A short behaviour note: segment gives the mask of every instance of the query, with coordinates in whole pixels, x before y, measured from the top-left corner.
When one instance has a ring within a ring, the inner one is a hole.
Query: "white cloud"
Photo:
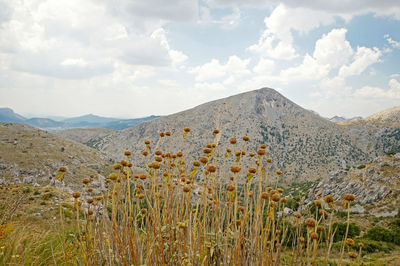
[[[249,59],[243,60],[234,55],[230,56],[226,64],[220,64],[219,60],[213,58],[210,62],[203,64],[205,65],[195,67],[189,70],[189,73],[196,74],[196,81],[201,81],[199,82],[225,77],[233,74],[236,78],[241,77],[250,73],[247,67],[250,61]]]
[[[390,36],[389,34],[385,34],[384,36],[388,43],[394,48],[400,48],[400,42],[398,41],[393,40]]]
[[[248,50],[259,53],[266,56],[279,59],[285,59],[287,60],[295,58],[297,55],[295,48],[293,46],[293,38],[292,31],[296,31],[300,33],[306,33],[312,29],[324,25],[330,24],[334,22],[333,16],[328,14],[327,13],[306,8],[289,8],[282,4],[281,4],[274,9],[269,17],[266,17],[264,21],[267,29],[264,31],[257,44],[250,46]]]
[[[285,82],[300,80],[319,80],[325,77],[329,74],[330,68],[329,64],[323,65],[319,64],[319,62],[314,58],[307,54],[306,54],[301,65],[283,70],[280,75],[282,80]]]
[[[353,49],[351,48],[350,44],[346,39],[346,34],[347,30],[343,28],[339,29],[334,29],[326,35],[324,34],[321,39],[316,42],[313,57],[317,60],[319,64],[328,65],[332,68],[336,68],[344,64],[348,63],[349,59],[354,53]]]
[[[371,49],[372,48],[362,47],[358,47],[353,61],[350,65],[346,65],[342,66],[339,70],[339,74],[338,75],[343,78],[350,77],[348,76],[358,75],[362,73],[366,68],[373,64],[377,62],[379,62],[379,58],[381,57],[382,53],[379,49],[375,47]]]
[[[260,59],[257,65],[255,67],[254,65],[253,71],[258,74],[265,74],[273,72],[273,71],[275,67],[275,62],[272,60],[264,58],[260,58]]]
[[[359,89],[354,92],[354,97],[358,97],[370,99],[386,99],[391,101],[400,99],[400,82],[399,82],[395,79],[391,79],[389,82],[389,89],[387,90],[377,87],[365,86]]]
[[[131,30],[132,25],[129,19],[113,16],[121,10],[105,9],[103,4],[109,6],[110,2],[84,1],[73,0],[69,1],[57,1],[23,2],[15,1],[8,3],[7,7],[12,11],[0,28],[0,56],[2,56],[2,64],[15,71],[23,72],[66,79],[84,79],[113,72],[118,61],[135,66],[142,65],[161,67],[167,66],[178,67],[189,58],[184,54],[170,47],[164,29],[159,27],[149,31]],[[194,5],[189,1],[175,0],[176,7],[165,5],[155,12],[160,12],[158,20],[163,19],[168,19],[180,21],[187,19],[191,10],[186,10],[186,14],[178,14],[189,5]],[[134,16],[140,9],[143,13],[139,16],[152,13],[150,3],[132,4],[128,1],[121,0],[117,8],[123,6],[127,7],[127,16]],[[134,7],[139,9],[134,11],[128,9]],[[152,25],[162,25],[157,22]]]
[[[400,19],[400,8],[397,0],[377,1],[353,0],[354,1],[342,0],[331,1],[319,0],[305,0],[301,1],[289,0],[271,0],[267,1],[263,0],[232,0],[228,1],[224,0],[205,0],[210,6],[223,8],[230,7],[242,7],[265,8],[271,8],[271,6],[275,6],[280,4],[284,4],[291,8],[307,8],[325,12],[340,16],[345,19],[348,20],[357,15],[372,13],[382,16],[392,16],[397,19]]]

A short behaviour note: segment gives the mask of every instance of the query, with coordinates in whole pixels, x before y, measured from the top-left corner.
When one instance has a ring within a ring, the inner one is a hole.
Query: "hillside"
[[[387,153],[396,152],[400,152],[400,106],[399,106],[375,114],[361,120],[338,123],[338,125],[347,131],[352,140],[352,142],[366,153],[370,154],[372,158]]]
[[[54,178],[57,174],[57,169],[62,166],[66,166],[68,170],[65,176],[64,184],[56,184],[67,190],[80,188],[82,178],[88,178],[91,174],[95,175],[97,186],[100,190],[103,179],[104,169],[109,165],[107,156],[98,151],[76,142],[68,140],[53,134],[48,133],[30,126],[22,124],[4,123],[0,122],[0,183],[24,183],[44,186],[54,183]]]
[[[362,213],[368,213],[377,216],[395,216],[399,212],[400,200],[400,153],[393,155],[381,156],[366,164],[361,164],[354,168],[332,172],[327,179],[323,180],[310,191],[308,199],[309,202],[327,195],[331,195],[337,200],[342,199],[344,194],[354,194],[356,204],[353,210]]]
[[[249,136],[251,140],[246,148],[247,152],[255,151],[260,143],[265,143],[268,147],[269,156],[275,159],[275,167],[284,170],[287,181],[293,181],[312,180],[320,178],[332,170],[350,163],[361,161],[369,158],[367,154],[352,144],[350,137],[341,127],[313,113],[302,108],[284,97],[273,89],[265,88],[248,92],[204,104],[182,112],[152,120],[124,130],[113,133],[103,137],[98,137],[91,140],[91,145],[120,159],[123,150],[128,149],[133,151],[139,156],[140,152],[144,147],[143,140],[150,140],[155,145],[159,139],[159,133],[168,130],[172,132],[172,136],[168,139],[168,144],[176,153],[183,145],[183,127],[190,127],[191,131],[187,138],[186,147],[190,160],[196,159],[201,155],[197,151],[208,143],[213,143],[212,130],[216,128],[221,131],[217,139],[221,151],[228,147],[230,137],[236,137],[239,141],[243,135]]]
[[[70,129],[64,130],[57,132],[57,135],[61,136],[61,137],[85,144],[85,145],[90,146],[90,140],[97,137],[101,138],[106,136],[114,132],[115,130],[110,129],[98,128],[90,128],[86,129]]]

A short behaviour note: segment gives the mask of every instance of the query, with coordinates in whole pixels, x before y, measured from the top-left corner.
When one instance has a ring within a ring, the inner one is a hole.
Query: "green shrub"
[[[31,192],[31,189],[28,187],[26,187],[22,189],[22,191],[25,195],[26,194]]]
[[[362,164],[358,166],[357,169],[364,169],[366,166],[363,164]]]
[[[33,195],[40,195],[40,192],[36,190],[37,191],[34,191]]]
[[[394,242],[394,240],[395,234],[387,229],[384,228],[379,226],[376,226],[369,229],[364,237],[365,238],[377,241],[390,242]]]
[[[356,243],[353,247],[354,250],[359,250],[358,243],[363,243],[364,245],[362,248],[362,252],[363,254],[368,253],[381,252],[390,253],[395,247],[392,243],[388,243],[380,241],[371,240],[367,239],[359,239],[355,241]]]
[[[333,230],[335,230],[337,228],[336,232],[334,236],[334,242],[340,241],[344,238],[347,224],[345,223],[337,223],[337,222],[333,224]],[[348,238],[354,238],[360,235],[361,230],[359,226],[358,226],[354,223],[350,223],[349,225]]]
[[[53,194],[51,193],[47,193],[42,196],[42,200],[47,200],[53,197]]]

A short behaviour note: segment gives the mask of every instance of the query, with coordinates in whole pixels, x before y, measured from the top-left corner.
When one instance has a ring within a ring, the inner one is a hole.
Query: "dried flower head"
[[[261,194],[261,198],[264,199],[268,199],[269,198],[269,194],[266,192],[262,192]]]
[[[316,207],[320,207],[322,204],[320,200],[314,200],[314,204]]]
[[[266,154],[266,151],[263,149],[258,149],[257,152],[257,154],[261,156]]]
[[[301,213],[300,212],[296,212],[292,215],[294,215],[294,217],[298,218],[298,219],[302,217]]]
[[[247,142],[248,141],[250,140],[248,136],[243,136],[243,138],[242,139]]]
[[[149,146],[150,142],[149,140],[145,140],[144,142],[147,146],[148,144]]]
[[[204,157],[200,157],[200,159],[199,159],[202,164],[206,164],[208,162],[208,158]]]
[[[357,258],[358,254],[355,252],[348,252],[348,256],[353,259]]]
[[[191,129],[187,127],[185,129],[184,127],[184,132],[188,133],[189,131],[190,133]]]
[[[140,176],[139,174],[139,178],[142,180],[145,180],[147,178],[146,174],[142,174]]]
[[[277,192],[275,195],[274,193],[271,197],[271,198],[274,202],[278,202],[280,200],[280,196]]]
[[[155,151],[155,155],[160,156],[164,153],[161,152],[163,151],[157,150]]]
[[[209,148],[206,148],[202,151],[206,154],[209,154],[213,151]]]
[[[343,198],[345,199],[343,200],[350,201],[354,201],[355,199],[355,195],[353,194],[345,194]]]
[[[81,196],[80,192],[75,192],[71,194],[73,195],[72,196],[76,199],[80,197]]]
[[[127,150],[124,152],[125,157],[126,156],[130,156],[131,154],[131,152]]]
[[[214,129],[213,132],[214,135],[219,134],[220,131],[218,129]]]
[[[318,235],[316,232],[312,232],[310,236],[312,238],[310,239],[317,240],[319,236]]]
[[[252,152],[250,152],[249,155],[250,157],[254,157],[255,154]]]
[[[316,228],[318,229],[316,230],[321,232],[325,230],[325,227],[323,226],[319,226]]]
[[[196,161],[194,161],[193,164],[195,167],[199,167],[200,166],[200,162]]]
[[[183,156],[183,153],[181,152],[179,152],[175,155],[180,158],[181,157]]]
[[[217,172],[216,171],[216,167],[212,165],[208,165],[206,168],[207,171],[211,173]]]
[[[262,149],[266,149],[267,146],[265,144],[261,144],[260,147]]]
[[[235,186],[233,184],[229,184],[227,187],[227,190],[231,192],[235,190]]]
[[[170,131],[166,131],[165,134],[167,136],[171,136],[171,132]]]
[[[359,247],[363,247],[365,245],[361,242],[359,242],[358,245]]]
[[[190,186],[187,186],[187,185],[183,187],[183,192],[187,193],[191,191],[191,190]]]
[[[249,167],[248,172],[253,174],[256,173],[256,169],[254,168],[250,168]]]
[[[303,237],[299,237],[299,241],[300,243],[304,243],[305,242],[305,238]]]
[[[305,224],[309,227],[315,227],[316,223],[315,219],[311,218],[309,218],[305,220]]]
[[[90,186],[87,190],[89,191],[87,192],[93,192],[93,188],[91,187]]]
[[[165,136],[164,132],[160,132],[159,136],[160,134],[160,137],[164,137]]]
[[[282,171],[281,170],[277,170],[276,173],[277,175],[281,175],[282,173]]]
[[[83,184],[87,185],[90,181],[90,180],[86,178],[85,177],[82,181]]]
[[[286,203],[287,199],[285,198],[281,198],[280,201],[282,203]]]
[[[231,153],[231,149],[229,148],[227,148],[226,151],[227,153]]]
[[[277,188],[277,192],[280,193],[284,192],[283,191],[283,189],[281,188]]]
[[[162,162],[163,158],[158,156],[156,158],[155,156],[155,161],[160,162]]]
[[[353,239],[349,238],[347,238],[345,242],[347,246],[353,246],[355,243]]]
[[[109,179],[111,179],[113,181],[117,180],[118,176],[116,173],[112,173],[109,175]]]
[[[234,144],[238,143],[237,142],[236,138],[232,138],[228,141],[230,141],[230,144],[234,145]]]
[[[65,173],[67,170],[67,168],[65,167],[61,167],[56,171],[58,172]]]
[[[142,153],[143,156],[147,156],[148,154],[149,153],[145,150],[143,150]]]
[[[230,168],[231,172],[236,173],[240,172],[241,171],[241,167],[239,166],[231,166]]]
[[[328,195],[323,198],[326,203],[333,203],[334,199],[333,196],[329,195]]]

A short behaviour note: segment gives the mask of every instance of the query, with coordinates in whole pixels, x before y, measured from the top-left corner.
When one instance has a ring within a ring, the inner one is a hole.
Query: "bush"
[[[26,187],[22,189],[22,191],[25,195],[26,194],[31,192],[31,189],[28,187]]]
[[[345,223],[334,223],[333,226],[333,230],[335,230],[337,228],[336,232],[334,236],[334,242],[340,241],[344,238],[347,224]],[[361,230],[359,226],[358,226],[354,223],[350,223],[349,225],[348,238],[354,238],[360,235]]]
[[[37,191],[34,191],[33,195],[40,195],[40,192],[36,190]]]
[[[375,226],[368,230],[365,236],[365,238],[377,241],[392,242],[394,242],[394,233],[384,228],[379,226]]]
[[[366,166],[363,164],[362,164],[358,166],[357,169],[364,169]]]
[[[53,197],[53,194],[51,193],[47,193],[42,196],[42,200],[47,200]]]
[[[353,246],[354,251],[359,249],[358,244],[359,243],[363,243],[364,245],[362,248],[362,253],[367,253],[382,252],[389,253],[394,249],[394,245],[393,244],[380,241],[376,241],[367,239],[358,239],[360,240],[356,240],[356,245]]]

